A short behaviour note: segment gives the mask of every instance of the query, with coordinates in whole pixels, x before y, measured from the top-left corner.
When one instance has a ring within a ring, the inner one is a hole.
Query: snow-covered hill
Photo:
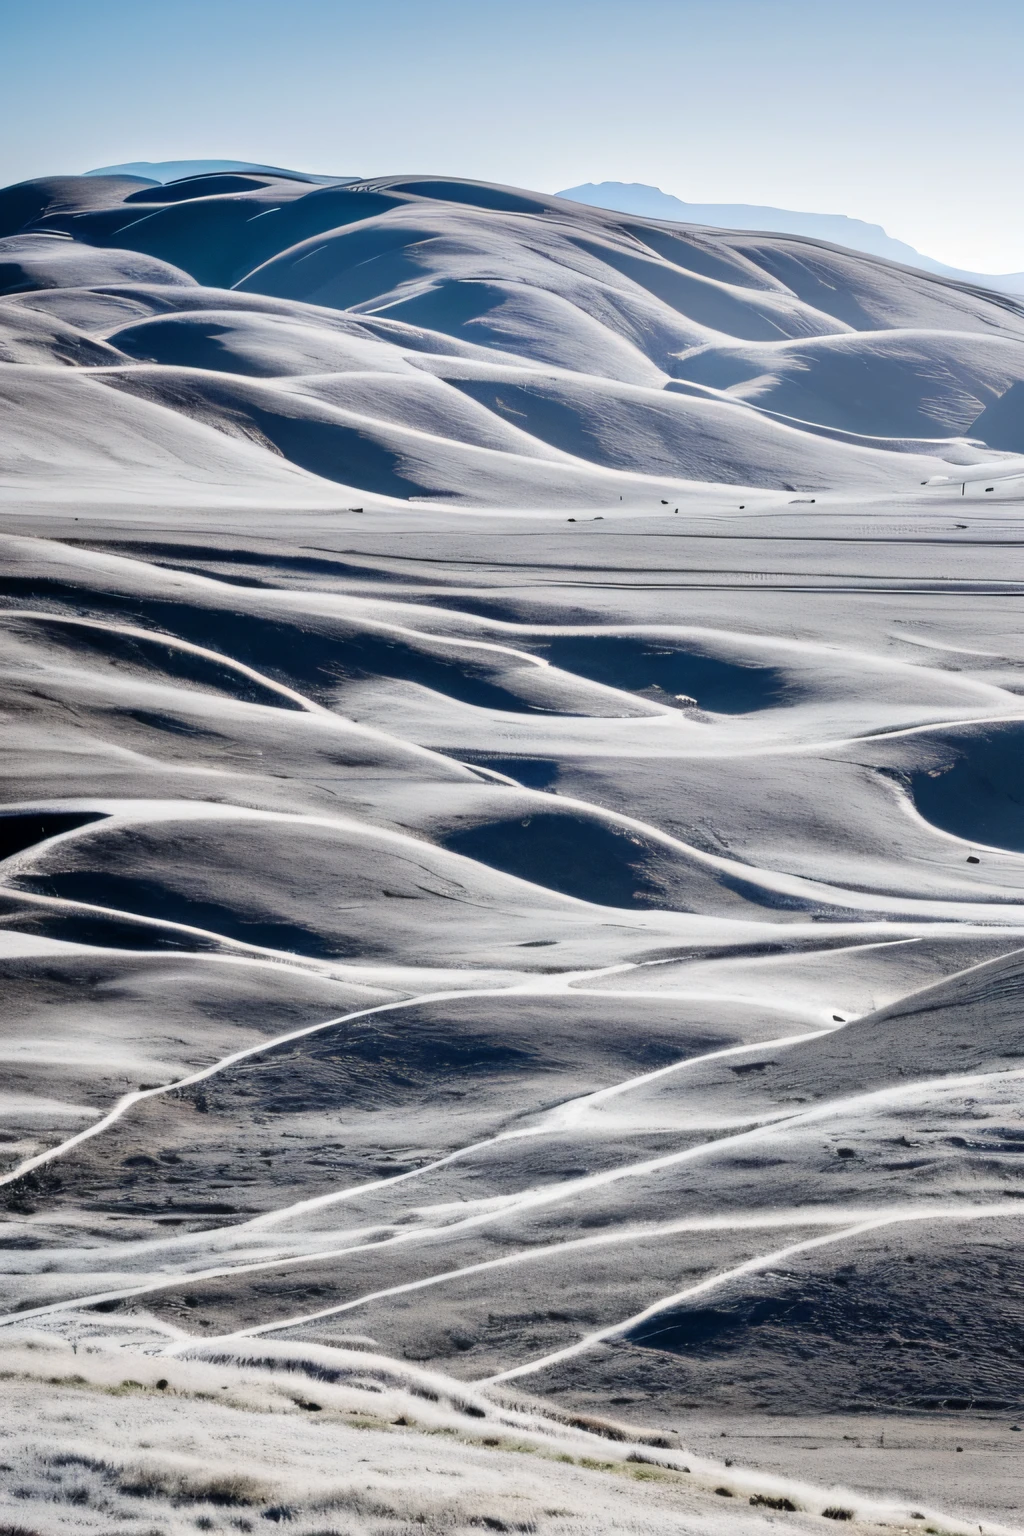
[[[0,348],[16,364],[18,396],[33,399],[25,440],[6,438],[6,467],[19,481],[61,457],[45,439],[46,418],[84,443],[74,459],[76,485],[105,485],[112,458],[122,464],[121,486],[140,483],[154,441],[189,474],[235,484],[246,461],[270,482],[308,496],[325,480],[361,493],[503,505],[653,505],[685,496],[692,483],[811,494],[855,486],[904,489],[1016,443],[991,407],[1024,376],[1024,310],[1014,302],[806,239],[700,231],[571,206],[552,198],[472,183],[400,178],[330,186],[224,171],[159,186],[100,176],[23,184],[0,195]],[[119,422],[120,450],[90,425],[96,416]],[[994,427],[984,443],[973,432],[982,414]],[[47,365],[73,354],[75,371]]]
[[[164,185],[126,177],[53,178],[0,192],[0,1062],[0,1370],[13,1407],[0,1424],[0,1519],[11,1533],[247,1531],[263,1519],[313,1533],[536,1531],[544,1535],[814,1531],[825,1516],[866,1530],[1019,1531],[1021,1116],[1024,911],[1023,443],[1024,310],[1015,300],[800,236],[714,231],[586,208],[517,189],[424,177],[325,185],[234,169]]]

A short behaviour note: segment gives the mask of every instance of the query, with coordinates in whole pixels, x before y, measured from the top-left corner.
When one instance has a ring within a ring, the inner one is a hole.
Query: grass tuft
[[[787,1512],[797,1512],[798,1507],[790,1498],[783,1496],[773,1496],[765,1494],[755,1494],[749,1498],[749,1505],[769,1508]]]
[[[176,1503],[201,1502],[228,1506],[265,1504],[273,1494],[270,1486],[258,1479],[240,1472],[212,1473],[151,1465],[138,1465],[122,1469],[118,1479],[119,1491],[135,1497],[165,1497]]]

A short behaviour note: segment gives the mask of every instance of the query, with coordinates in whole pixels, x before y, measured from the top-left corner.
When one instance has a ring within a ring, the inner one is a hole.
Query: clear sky
[[[990,273],[1024,270],[1024,94],[1020,87],[1024,14],[1019,0],[551,0],[10,0],[0,26],[4,81],[0,183],[139,159],[235,158],[340,174],[445,173],[553,191],[589,180],[649,182],[688,201],[749,202],[861,217],[947,263]]]

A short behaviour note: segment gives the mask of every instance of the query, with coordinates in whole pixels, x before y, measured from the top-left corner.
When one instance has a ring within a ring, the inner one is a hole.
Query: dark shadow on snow
[[[541,790],[549,788],[560,777],[561,765],[557,760],[534,757],[505,757],[482,753],[461,752],[450,754],[469,766],[485,768],[501,774],[528,788]]]
[[[87,811],[73,812],[45,812],[0,812],[0,860],[4,860],[50,838],[85,825],[104,819],[104,813]]]
[[[635,636],[569,635],[546,641],[537,647],[554,665],[596,682],[635,693],[667,695],[666,703],[681,695],[713,713],[742,714],[779,705],[789,689],[785,675],[778,667],[743,664],[684,649],[669,642]]]
[[[654,850],[638,834],[603,823],[599,819],[572,812],[539,812],[526,817],[493,822],[449,833],[442,840],[443,846],[503,872],[582,900],[618,908],[647,909],[666,904],[666,892],[652,867]]]
[[[909,786],[917,811],[932,825],[963,840],[1024,853],[1024,726],[1018,723],[985,727],[950,743],[957,757],[950,768],[915,772],[909,776]]]
[[[16,888],[67,900],[194,927],[236,941],[314,958],[327,959],[366,953],[365,943],[347,948],[343,939],[329,939],[300,925],[270,920],[254,913],[250,915],[223,904],[191,898],[158,881],[153,881],[92,870],[71,870],[39,876],[19,876]],[[187,947],[193,947],[191,936],[182,935]]]

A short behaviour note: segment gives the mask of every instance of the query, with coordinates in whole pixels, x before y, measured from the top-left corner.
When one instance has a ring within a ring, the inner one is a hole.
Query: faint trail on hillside
[[[540,1115],[536,1125],[501,1132],[464,1146],[413,1169],[318,1196],[312,1196],[238,1223],[209,1229],[201,1233],[117,1245],[113,1250],[122,1255],[127,1251],[136,1254],[179,1247],[202,1246],[220,1238],[236,1239],[241,1235],[266,1230],[282,1222],[424,1176],[482,1150],[514,1140],[563,1132],[593,1105],[651,1082],[716,1059],[798,1044],[834,1033],[846,1026],[833,1024],[826,1028],[792,1036],[777,1037],[729,1047],[683,1059],[653,1071],[577,1098],[551,1110],[523,1113]],[[451,1000],[474,996],[513,995],[559,997],[569,987],[544,990],[517,986],[506,991],[499,988],[454,994]],[[365,1010],[366,1015],[392,1008],[417,1006],[424,1001],[419,996]],[[621,993],[642,1002],[664,1000],[666,993]],[[572,995],[589,995],[586,988],[572,988]],[[725,994],[708,993],[708,1000],[720,1000]],[[568,1110],[572,1118],[563,1125],[560,1116]],[[777,1005],[780,1012],[792,1012],[788,1005]],[[331,1020],[312,1029],[328,1028]],[[341,1022],[360,1015],[346,1015]]]
[[[978,1086],[993,1078],[1003,1082],[1024,1078],[1024,1067],[1007,1072],[966,1074],[891,1086],[861,1095],[847,1095],[781,1119],[777,1114],[735,1135],[716,1138],[693,1147],[609,1169],[503,1199],[499,1209],[480,1212],[440,1227],[411,1230],[369,1243],[348,1245],[342,1248],[194,1271],[112,1291],[70,1298],[35,1309],[0,1315],[0,1327],[30,1316],[46,1315],[73,1307],[130,1298],[202,1280],[311,1264],[371,1249],[375,1252],[451,1236],[500,1222],[507,1217],[550,1206],[580,1194],[696,1160],[827,1119],[846,1110],[902,1100],[935,1091]],[[349,1197],[410,1178],[425,1170],[413,1170],[403,1175],[351,1189]],[[450,1154],[433,1167],[440,1167],[468,1154],[469,1149]],[[364,1012],[378,1012],[404,1005],[391,1004]],[[484,1146],[513,1138],[511,1134],[495,1138]],[[390,1221],[369,1230],[391,1229]]]
[[[857,1211],[831,1212],[825,1207],[806,1210],[762,1212],[743,1217],[682,1218],[675,1221],[622,1229],[533,1247],[364,1294],[349,1301],[308,1313],[232,1331],[228,1334],[203,1337],[203,1343],[256,1336],[312,1323],[397,1295],[428,1288],[479,1273],[559,1257],[568,1253],[627,1242],[645,1242],[688,1232],[718,1233],[809,1226],[842,1226],[844,1236],[852,1223],[871,1222],[883,1214],[886,1221],[955,1217],[961,1208],[952,1208],[947,1212],[932,1207],[920,1216],[912,1207],[904,1214],[869,1212],[858,1217]],[[165,1349],[167,1355],[195,1344],[194,1334]],[[1008,1208],[1002,1204],[992,1207],[992,1214],[1004,1214]],[[976,1208],[964,1207],[972,1215]]]
[[[233,1231],[264,1230],[292,1217],[357,1198],[367,1191],[423,1176],[474,1153],[509,1141],[548,1134],[558,1134],[586,1112],[589,1106],[654,1081],[720,1058],[735,1056],[763,1049],[783,1048],[827,1035],[844,1026],[838,1025],[805,1033],[723,1048],[672,1063],[667,1066],[566,1102],[553,1109],[541,1112],[541,1118],[536,1125],[502,1132],[469,1145],[421,1167],[370,1185],[353,1186],[341,1191],[314,1197],[252,1219]],[[564,1125],[561,1118],[567,1111],[571,1117]],[[574,993],[587,991],[582,988],[573,988]],[[654,998],[662,994],[648,994]]]
[[[513,994],[530,989],[528,982],[508,988],[499,987],[467,990],[446,990],[368,1007],[300,1028],[241,1049],[211,1064],[156,1088],[136,1090],[122,1096],[108,1113],[92,1125],[55,1146],[24,1160],[13,1169],[0,1176],[0,1186],[12,1183],[34,1169],[65,1155],[76,1147],[98,1135],[115,1123],[135,1104],[187,1088],[243,1061],[323,1031],[370,1015],[433,1002],[450,1001],[458,998]]]
[[[745,1275],[755,1273],[798,1254],[848,1240],[853,1237],[888,1226],[911,1221],[1001,1219],[1007,1217],[1024,1218],[1024,1210],[1008,1201],[999,1205],[956,1208],[949,1210],[924,1209],[918,1212],[880,1215],[851,1224],[840,1231],[805,1240],[759,1256],[663,1298],[622,1322],[594,1332],[573,1344],[534,1360],[482,1379],[474,1384],[484,1386],[514,1379],[542,1370],[578,1355],[637,1326],[648,1319],[697,1296],[707,1293]]]

